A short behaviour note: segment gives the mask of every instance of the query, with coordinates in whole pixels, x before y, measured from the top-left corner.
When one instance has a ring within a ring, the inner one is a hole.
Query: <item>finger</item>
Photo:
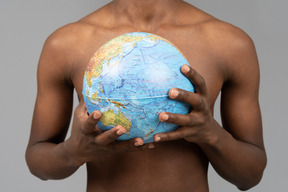
[[[119,125],[111,129],[100,134],[95,137],[95,143],[98,145],[107,145],[116,141],[118,137],[119,137],[127,132],[127,131],[123,126]]]
[[[191,114],[177,114],[166,112],[161,112],[159,115],[159,120],[162,122],[164,122],[176,124],[180,126],[193,126],[197,121],[197,119],[195,115]]]
[[[199,108],[203,106],[204,102],[203,96],[195,93],[191,92],[176,88],[173,88],[169,90],[169,96],[171,99],[175,99],[187,103],[193,107],[193,110],[197,110]]]
[[[96,126],[102,116],[102,113],[101,112],[96,110],[97,111],[93,111],[85,120],[82,127],[81,127],[83,132],[87,134],[90,134],[95,132]]]
[[[192,129],[183,128],[185,127],[181,127],[175,130],[175,131],[163,133],[156,134],[154,137],[154,141],[157,142],[167,141],[176,140],[182,139],[188,136],[189,136],[190,133],[188,132]]]
[[[206,85],[205,80],[202,76],[189,66],[187,65],[183,65],[181,68],[182,73],[190,80],[193,84],[195,88],[195,92],[200,94],[202,95],[206,95],[207,93],[207,89]]]

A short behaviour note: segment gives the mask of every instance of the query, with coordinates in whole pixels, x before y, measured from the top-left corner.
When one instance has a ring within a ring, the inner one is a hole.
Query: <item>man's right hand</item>
[[[85,163],[91,161],[101,154],[124,152],[136,151],[143,150],[149,148],[154,148],[153,144],[144,145],[142,138],[137,138],[126,141],[116,142],[117,138],[126,133],[126,130],[123,126],[119,125],[116,126],[110,130],[104,132],[96,126],[102,115],[100,111],[94,111],[89,115],[85,105],[84,101],[81,101],[75,110],[73,123],[72,126],[72,130],[70,138],[65,141],[65,148],[70,155],[78,166],[80,166]]]

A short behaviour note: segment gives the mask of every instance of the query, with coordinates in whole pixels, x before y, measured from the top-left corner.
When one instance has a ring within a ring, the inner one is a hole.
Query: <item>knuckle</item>
[[[206,99],[199,95],[198,96],[197,98],[196,96],[196,106],[198,106],[198,108],[202,109],[206,108],[207,104]]]
[[[83,133],[87,132],[86,131],[85,126],[84,127],[82,123],[79,127],[79,130]]]
[[[179,129],[177,136],[179,138],[184,138],[186,134],[185,129]]]
[[[204,101],[203,97],[199,97],[198,102],[200,107],[203,107],[205,105],[205,101]]]
[[[188,95],[187,91],[182,90],[178,90],[179,92],[179,98],[183,100],[183,99],[187,99]]]
[[[195,123],[193,116],[190,116],[187,121],[187,124],[183,126],[192,127],[196,124]]]
[[[161,136],[161,141],[166,141],[171,140],[171,138],[170,134],[166,134]]]
[[[97,136],[94,138],[94,143],[98,146],[105,146],[106,144],[101,137]]]
[[[87,132],[87,125],[86,127],[85,123],[81,123],[79,127],[79,128],[82,133],[87,134],[88,130]]]
[[[201,116],[199,117],[198,118],[198,125],[203,125],[205,122],[205,118]]]
[[[174,140],[182,138],[185,136],[185,133],[183,129],[179,128],[179,129],[173,132],[174,133],[168,136],[170,141],[171,140],[173,139]]]
[[[177,115],[169,114],[169,119],[170,123],[174,123],[178,121],[178,119]]]
[[[110,132],[108,136],[109,140],[116,140],[119,136],[115,133],[117,132],[111,132],[113,133]]]

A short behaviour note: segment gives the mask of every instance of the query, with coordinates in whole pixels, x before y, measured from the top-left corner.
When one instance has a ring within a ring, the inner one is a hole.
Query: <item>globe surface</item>
[[[176,129],[177,125],[169,123],[160,122],[158,116],[163,111],[181,114],[187,114],[190,110],[190,106],[182,102],[170,99],[167,94],[171,88],[175,87],[189,91],[194,92],[194,88],[191,82],[181,73],[180,69],[183,64],[189,63],[179,50],[169,41],[157,35],[141,32],[134,32],[119,36],[109,41],[97,50],[91,59],[85,72],[83,83],[83,96],[88,112],[91,113],[95,110],[101,111],[103,115],[97,125],[104,131],[111,129],[117,125],[121,125],[126,128],[127,132],[118,139],[121,140],[126,140],[141,136],[145,143],[153,142],[153,137],[156,133],[172,131]]]

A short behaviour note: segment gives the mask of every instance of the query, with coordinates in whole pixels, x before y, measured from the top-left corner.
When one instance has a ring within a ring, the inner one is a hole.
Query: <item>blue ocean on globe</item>
[[[95,110],[101,111],[103,115],[98,124],[101,129],[105,131],[111,129],[117,125],[121,125],[126,128],[127,133],[119,137],[119,140],[128,140],[137,137],[141,137],[145,143],[154,142],[153,138],[156,133],[167,132],[175,130],[178,126],[170,123],[160,122],[158,116],[163,111],[181,114],[187,114],[190,110],[190,106],[182,102],[170,99],[167,94],[171,88],[175,87],[189,91],[194,92],[193,84],[181,73],[180,67],[185,64],[189,65],[187,60],[180,51],[169,41],[159,36],[153,34],[141,32],[134,32],[121,35],[112,39],[98,49],[91,59],[85,72],[83,83],[83,96],[88,112],[91,113]]]

